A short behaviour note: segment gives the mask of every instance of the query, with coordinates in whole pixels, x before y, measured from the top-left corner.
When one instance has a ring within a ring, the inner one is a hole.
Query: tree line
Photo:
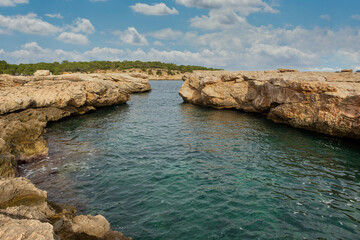
[[[60,63],[59,62],[47,63],[43,62],[32,64],[9,64],[5,61],[3,59],[0,63],[0,74],[23,75],[31,75],[38,70],[50,70],[54,75],[58,75],[64,72],[75,72],[92,73],[98,70],[126,70],[135,68],[140,69],[144,72],[152,72],[151,69],[162,69],[167,70],[170,75],[173,71],[177,71],[183,73],[188,72],[192,72],[195,70],[219,70],[221,69],[207,68],[199,66],[182,65],[178,65],[170,63],[164,63],[157,61],[148,62],[136,61],[102,61],[80,62],[74,62],[64,61]]]

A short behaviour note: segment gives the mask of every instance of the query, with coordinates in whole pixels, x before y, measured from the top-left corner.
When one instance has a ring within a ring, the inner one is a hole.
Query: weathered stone
[[[27,179],[22,177],[20,178],[0,178],[0,209],[4,209],[9,207],[22,206],[20,205],[28,206],[32,206],[41,204],[47,201],[47,193],[37,188]]]
[[[352,73],[353,71],[353,69],[344,69],[342,70],[341,71],[341,72],[346,73]]]
[[[0,239],[40,239],[77,240],[81,239],[88,240],[117,240],[129,240],[132,238],[126,238],[122,233],[111,230],[109,222],[102,215],[94,216],[75,216],[76,212],[76,208],[66,205],[59,205],[47,202],[47,193],[38,189],[28,180],[24,178],[0,178]]]
[[[91,216],[79,215],[81,216],[77,216],[73,219],[71,228],[74,233],[84,233],[88,235],[93,236],[100,238],[104,237],[107,232],[110,231],[110,225],[108,221],[102,216],[100,215],[95,216]]]
[[[14,177],[18,176],[17,164],[15,158],[15,156],[10,154],[0,154],[0,176],[7,177]]]
[[[53,230],[53,226],[49,223],[45,223],[38,220],[20,219],[12,218],[6,215],[0,214],[0,239],[9,240],[58,240],[58,237],[56,237]]]
[[[76,114],[83,114],[96,108],[94,107],[101,107],[115,105],[123,103],[129,100],[129,93],[142,92],[151,90],[148,80],[147,75],[135,74],[136,75],[115,73],[113,74],[72,74],[52,76],[46,74],[29,77],[20,76],[0,75],[0,153],[7,153],[15,156],[16,160],[23,162],[29,162],[46,157],[48,153],[47,143],[43,136],[48,121],[55,121]],[[4,163],[4,167],[0,167],[0,176],[14,176],[9,170],[10,165],[0,160],[0,166]]]
[[[360,139],[360,75],[352,73],[301,73],[293,71],[280,71],[283,73],[267,72],[231,72],[221,71],[219,72],[208,72],[196,73],[187,75],[179,93],[185,101],[195,104],[210,106],[216,108],[232,108],[245,111],[266,114],[268,119],[278,123],[285,123],[298,128],[302,128],[335,136]],[[240,76],[234,82],[235,76]],[[204,81],[204,79],[211,79],[211,81]]]
[[[32,206],[21,205],[12,207],[8,207],[5,209],[0,209],[0,214],[10,215],[11,216],[19,218],[35,219],[43,221],[47,221],[47,219],[49,219],[55,216],[55,211],[49,206],[47,202],[41,202],[43,203],[35,204],[30,205]]]
[[[48,70],[37,70],[34,74],[34,76],[50,76],[51,74],[52,73]]]

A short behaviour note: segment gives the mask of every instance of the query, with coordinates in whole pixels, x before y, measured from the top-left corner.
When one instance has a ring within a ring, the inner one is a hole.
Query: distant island
[[[33,75],[38,70],[49,70],[52,74],[57,75],[76,72],[86,73],[107,72],[121,72],[138,71],[151,75],[156,75],[160,76],[165,74],[168,75],[177,75],[198,70],[207,70],[214,71],[223,69],[206,68],[206,67],[186,65],[178,65],[170,63],[164,63],[157,61],[146,62],[138,61],[102,61],[80,62],[70,62],[68,61],[48,63],[43,62],[31,64],[10,64],[3,60],[0,63],[0,74],[21,75]]]

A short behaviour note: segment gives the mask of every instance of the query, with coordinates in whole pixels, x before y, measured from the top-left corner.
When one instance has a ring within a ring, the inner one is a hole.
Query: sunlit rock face
[[[17,175],[16,164],[12,156],[18,161],[23,162],[29,162],[46,157],[48,153],[47,143],[44,138],[45,128],[49,121],[56,121],[69,116],[77,114],[83,114],[96,108],[120,104],[124,103],[130,99],[130,93],[146,92],[151,90],[147,75],[137,74],[122,74],[118,73],[110,74],[69,74],[54,76],[40,72],[34,76],[27,77],[23,76],[0,75],[0,176],[4,176],[9,177]]]
[[[267,118],[275,122],[288,124],[297,128],[301,128],[335,136],[360,139],[360,74],[348,72],[342,73],[302,73],[294,71],[269,71],[247,72],[231,72],[225,71],[215,72],[203,71],[184,76],[184,82],[179,93],[186,102],[217,108],[232,108],[248,112],[253,112],[265,114]]]

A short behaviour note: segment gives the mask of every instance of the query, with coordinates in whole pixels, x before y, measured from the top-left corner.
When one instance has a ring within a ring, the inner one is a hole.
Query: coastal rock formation
[[[28,180],[24,178],[12,178],[18,176],[17,162],[27,162],[46,157],[48,153],[47,143],[44,138],[45,128],[48,122],[57,121],[68,116],[85,113],[100,107],[120,104],[128,101],[130,97],[129,93],[137,93],[151,90],[146,74],[71,74],[56,76],[52,76],[49,71],[37,71],[35,76],[27,77],[22,76],[18,77],[7,75],[0,75],[0,239],[16,240],[21,239],[40,239],[48,240],[88,239],[123,240],[128,239],[122,233],[110,230],[110,223],[102,216],[75,216],[76,211],[72,207],[59,205],[47,202],[47,193],[38,189]]]
[[[94,216],[83,216],[85,215],[76,216],[76,211],[48,202],[46,192],[36,188],[30,181],[24,178],[0,178],[0,239],[23,239],[29,240],[38,239],[49,240],[54,239],[59,240],[83,239],[126,240],[132,238],[126,238],[122,233],[111,230],[108,222],[102,215]]]
[[[53,76],[42,74],[37,76],[27,77],[21,76],[17,77],[8,75],[0,75],[0,166],[0,176],[15,176],[17,171],[13,167],[13,159],[11,155],[15,156],[17,161],[26,162],[46,157],[48,153],[47,144],[43,136],[48,121],[55,121],[76,114],[83,114],[96,108],[124,103],[129,100],[129,93],[134,93],[143,92],[151,90],[148,80],[146,75],[136,74],[131,75],[127,74],[72,74]]]
[[[226,71],[214,72],[207,72],[203,71],[183,76],[184,83],[179,93],[186,102],[217,108],[232,108],[248,112],[253,112],[265,114],[267,118],[275,122],[288,124],[292,126],[335,136],[360,139],[360,74],[348,72],[344,73],[305,73],[284,71],[248,72],[230,72]]]

